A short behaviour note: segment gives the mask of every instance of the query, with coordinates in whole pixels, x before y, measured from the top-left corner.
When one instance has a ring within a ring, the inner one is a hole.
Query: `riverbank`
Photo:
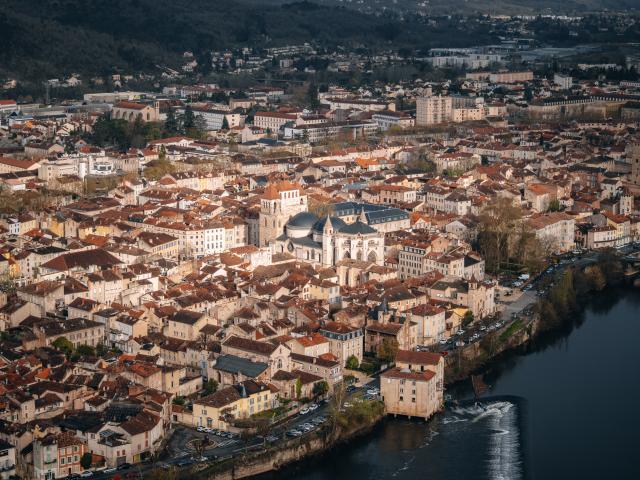
[[[252,477],[269,472],[277,471],[286,466],[310,457],[322,454],[345,442],[367,434],[384,418],[384,407],[381,402],[367,401],[367,409],[355,407],[348,409],[334,418],[329,424],[315,432],[302,437],[293,438],[277,446],[265,446],[255,451],[250,451],[209,465],[195,466],[188,472],[181,473],[180,478],[185,478],[203,480],[236,480]]]
[[[446,357],[445,374],[448,384],[459,382],[492,363],[496,363],[507,354],[527,345],[542,334],[560,329],[571,321],[571,314],[580,310],[584,298],[592,292],[601,290],[624,279],[622,265],[619,259],[607,256],[584,268],[568,267],[558,274],[553,285],[549,285],[549,294],[538,301],[536,307],[530,315],[524,315],[489,333],[480,341],[465,346]],[[384,412],[382,408],[376,414],[360,422],[331,429],[324,429],[314,434],[289,440],[275,447],[264,447],[252,452],[247,452],[213,464],[195,466],[187,472],[181,472],[180,478],[223,480],[235,480],[278,471],[282,468],[325,453],[339,445],[367,435],[384,417]]]
[[[483,369],[488,363],[498,361],[504,354],[523,347],[543,333],[561,329],[571,321],[571,316],[581,311],[584,305],[584,301],[590,294],[621,283],[626,279],[622,262],[616,254],[609,252],[603,252],[594,263],[581,268],[569,266],[556,276],[555,282],[550,280],[543,287],[549,290],[548,294],[540,298],[536,303],[530,314],[521,314],[516,319],[508,321],[504,326],[488,334],[479,342],[472,343],[457,349],[454,353],[447,356],[445,362],[445,378],[448,385],[463,381],[473,374]]]

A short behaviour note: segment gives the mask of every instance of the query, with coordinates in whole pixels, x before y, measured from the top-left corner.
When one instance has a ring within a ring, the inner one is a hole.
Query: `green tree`
[[[195,127],[195,115],[191,106],[187,105],[185,109],[184,113],[182,117],[182,125],[184,132]]]
[[[229,124],[226,115],[223,118],[222,127],[221,125],[221,130],[229,130]]]
[[[95,348],[89,345],[83,344],[84,345],[79,345],[76,349],[76,353],[83,356],[95,356],[96,352]]]
[[[314,384],[312,392],[315,397],[319,397],[325,395],[329,390],[329,386],[327,382],[323,380],[319,382],[317,382]]]
[[[68,356],[72,354],[74,348],[73,343],[63,336],[56,338],[52,344],[53,347],[63,352]]]
[[[295,384],[296,392],[296,398],[299,399],[301,398],[302,388],[302,382],[300,378],[298,377],[296,381],[296,386]]]
[[[83,469],[87,470],[91,467],[92,463],[92,456],[91,452],[87,452],[82,455],[82,456],[80,460],[80,463]]]
[[[216,392],[218,388],[218,383],[215,379],[210,379],[205,383],[204,388],[204,395],[209,395]]]
[[[550,212],[558,212],[562,210],[561,204],[560,203],[558,199],[554,199],[550,201],[547,211]]]
[[[173,110],[174,109],[169,109],[164,125],[164,129],[167,134],[171,136],[178,133],[178,121]]]
[[[320,103],[318,95],[318,89],[316,84],[312,82],[309,85],[307,90],[306,97],[307,103],[311,109],[316,110],[320,107]]]
[[[102,343],[99,343],[96,348],[96,355],[100,357],[101,357],[107,353],[108,352],[108,348]]]
[[[358,368],[359,367],[359,363],[358,358],[354,355],[352,355],[348,357],[346,364],[346,368],[349,369],[354,370]]]
[[[193,137],[203,139],[206,135],[207,127],[207,123],[203,116],[199,115],[194,118],[194,125],[192,129],[188,133]],[[226,117],[223,118],[226,120]]]

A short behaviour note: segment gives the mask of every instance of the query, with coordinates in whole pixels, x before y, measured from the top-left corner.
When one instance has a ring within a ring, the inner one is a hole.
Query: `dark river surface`
[[[521,351],[507,355],[488,368],[484,378],[491,388],[478,405],[471,398],[470,385],[460,384],[447,392],[461,401],[458,407],[450,407],[429,422],[388,418],[367,435],[266,478],[306,480],[363,479],[451,480],[572,479],[640,479],[640,289],[621,287],[590,296],[582,313],[563,331],[547,335]]]

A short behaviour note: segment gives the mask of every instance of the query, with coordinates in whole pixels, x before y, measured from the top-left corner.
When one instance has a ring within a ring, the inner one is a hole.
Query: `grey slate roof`
[[[218,358],[214,367],[215,369],[235,374],[239,373],[246,377],[255,378],[257,377],[268,368],[268,364],[261,362],[255,362],[233,355],[223,355]]]
[[[377,233],[377,231],[373,228],[368,225],[363,223],[359,221],[357,221],[351,224],[346,225],[340,229],[340,233],[353,234],[366,234]]]

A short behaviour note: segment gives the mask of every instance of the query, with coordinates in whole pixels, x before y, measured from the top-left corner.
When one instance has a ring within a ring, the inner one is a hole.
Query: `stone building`
[[[275,239],[281,234],[286,223],[293,216],[299,213],[307,211],[307,197],[303,192],[300,186],[294,183],[284,181],[275,184],[271,184],[267,186],[261,200],[261,208],[259,216],[259,247],[268,246],[270,241]]]
[[[337,217],[327,216],[321,219],[309,212],[301,212],[293,217],[285,224],[285,233],[277,237],[273,243],[273,247],[276,253],[288,253],[300,260],[329,267],[334,266],[343,259],[354,259],[360,261],[366,261],[380,265],[384,263],[384,234],[359,219],[353,223],[349,224]],[[362,219],[366,220],[363,214]]]

